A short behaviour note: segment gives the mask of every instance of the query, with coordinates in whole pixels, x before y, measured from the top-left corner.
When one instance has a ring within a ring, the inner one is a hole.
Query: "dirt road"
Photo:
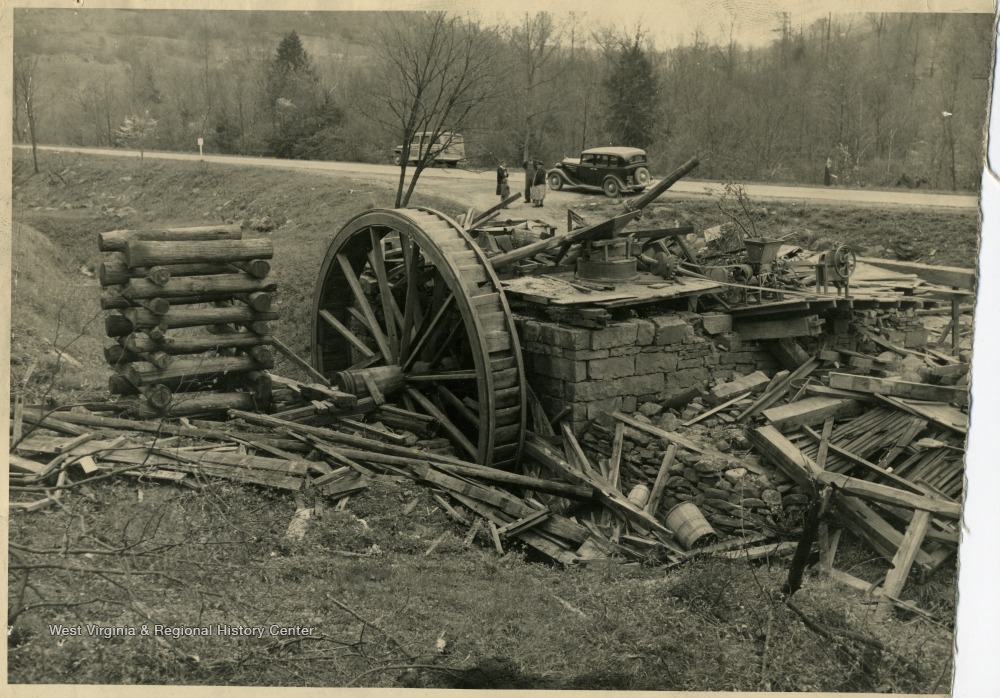
[[[802,201],[834,205],[893,207],[913,208],[918,207],[976,210],[979,204],[977,195],[922,192],[788,186],[750,183],[744,185],[748,194],[758,200]],[[343,162],[309,161],[207,154],[202,158],[195,154],[145,151],[145,158],[197,161],[202,159],[209,163],[256,167],[272,167],[321,173],[367,176],[382,181],[395,181],[400,176],[397,166]],[[418,187],[446,187],[449,193],[463,197],[481,210],[496,203],[494,170],[479,172],[459,169],[433,168],[423,172]],[[559,222],[565,219],[565,209],[569,206],[577,206],[602,195],[594,192],[564,190],[559,192],[549,192],[546,208],[554,211],[525,208],[531,216]],[[685,180],[677,183],[662,198],[720,195],[724,186],[718,182]],[[116,149],[78,148],[58,146],[40,146],[40,150],[62,153],[75,153],[134,158],[139,156],[138,151]],[[521,179],[521,170],[511,169],[511,191],[518,192]],[[26,150],[27,146],[14,146]]]

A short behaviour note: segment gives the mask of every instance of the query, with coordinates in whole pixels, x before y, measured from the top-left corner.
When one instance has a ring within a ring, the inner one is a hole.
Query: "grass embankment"
[[[946,623],[901,616],[879,623],[860,595],[821,578],[809,578],[795,599],[809,616],[836,633],[845,628],[881,640],[884,651],[846,639],[834,642],[808,629],[777,597],[787,562],[694,561],[670,570],[616,564],[565,570],[534,562],[516,549],[500,558],[484,537],[468,549],[462,543],[466,530],[446,518],[424,489],[380,476],[341,513],[327,509],[298,544],[283,537],[297,504],[291,495],[212,481],[201,491],[127,480],[111,480],[65,493],[60,506],[37,513],[13,512],[9,526],[13,565],[38,565],[7,578],[13,600],[25,581],[23,601],[38,605],[19,614],[9,639],[9,682],[214,684],[420,686],[709,690],[944,691],[949,684],[955,573],[944,568],[920,586],[911,581],[906,595]],[[95,232],[156,223],[191,226],[213,220],[271,222],[275,248],[274,271],[282,316],[276,332],[296,350],[307,356],[312,288],[330,235],[360,208],[389,204],[392,190],[380,184],[314,175],[169,163],[147,163],[143,173],[124,170],[122,162],[87,157],[60,164],[58,177],[15,172],[15,294],[13,324],[16,382],[31,358],[42,358],[59,312],[60,337],[82,336],[68,351],[84,365],[82,369],[38,362],[28,391],[37,398],[53,378],[60,402],[104,395],[103,336],[96,282],[79,271],[99,263]],[[54,623],[110,626],[301,625],[316,629],[309,639],[196,637],[57,638],[46,627]],[[886,570],[867,549],[846,536],[836,566],[873,582]],[[424,197],[414,201],[458,214],[462,203]]]

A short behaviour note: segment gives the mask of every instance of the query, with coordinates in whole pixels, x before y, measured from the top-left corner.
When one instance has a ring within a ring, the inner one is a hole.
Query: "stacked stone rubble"
[[[744,457],[748,467],[736,467],[716,457],[702,456],[682,448],[677,451],[674,462],[669,469],[663,497],[655,513],[662,521],[673,506],[683,502],[694,502],[719,533],[757,532],[771,533],[800,525],[802,510],[809,500],[805,492],[779,472],[762,465],[757,457],[748,453]],[[626,426],[620,468],[623,492],[628,492],[637,484],[653,486],[668,444],[650,435]],[[694,427],[683,432],[688,435],[701,435],[702,441],[735,454],[747,452],[750,447],[740,427],[726,427],[721,419],[720,425],[709,429]],[[594,423],[582,437],[583,446],[596,458],[609,458],[612,452],[613,431]],[[667,411],[648,419],[641,411],[633,417],[673,431],[678,425],[678,417]]]

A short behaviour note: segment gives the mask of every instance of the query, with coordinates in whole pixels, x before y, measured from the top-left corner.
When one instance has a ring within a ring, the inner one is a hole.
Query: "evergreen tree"
[[[615,38],[612,43],[605,45],[605,54],[611,65],[603,83],[606,102],[605,114],[607,131],[614,137],[614,145],[629,146],[646,149],[653,141],[658,120],[659,82],[658,76],[644,43],[643,35],[638,32],[631,38]]]

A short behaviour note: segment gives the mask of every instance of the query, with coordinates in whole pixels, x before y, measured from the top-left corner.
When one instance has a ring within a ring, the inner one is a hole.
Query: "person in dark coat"
[[[508,172],[505,163],[501,163],[498,167],[496,172],[497,176],[496,194],[501,196],[502,181],[508,177]]]
[[[535,207],[543,207],[544,198],[546,193],[546,173],[541,161],[534,164],[535,170],[532,178],[531,197],[532,201]]]
[[[522,165],[525,174],[524,195],[524,202],[528,204],[531,200],[531,190],[533,175],[532,163],[528,161],[524,161]]]

